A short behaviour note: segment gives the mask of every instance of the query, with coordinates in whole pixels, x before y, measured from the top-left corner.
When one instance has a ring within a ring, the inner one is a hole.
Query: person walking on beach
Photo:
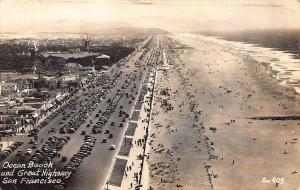
[[[234,159],[232,162],[232,165],[234,165],[235,161]]]

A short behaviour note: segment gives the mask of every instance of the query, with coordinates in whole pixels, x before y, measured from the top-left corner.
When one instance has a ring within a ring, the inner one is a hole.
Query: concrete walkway
[[[144,160],[144,164],[142,165],[143,160],[147,157],[143,156],[146,148],[146,144],[144,140],[147,130],[149,118],[146,114],[150,114],[151,110],[149,112],[150,105],[153,102],[150,102],[150,98],[153,94],[152,95],[152,90],[148,90],[144,97],[144,102],[142,105],[141,110],[133,110],[136,111],[140,111],[140,115],[138,121],[131,121],[131,123],[137,123],[137,127],[133,136],[126,135],[126,138],[133,138],[132,145],[130,152],[128,156],[123,156],[117,155],[116,158],[124,159],[127,160],[127,165],[126,165],[122,181],[121,186],[108,185],[108,189],[113,190],[137,189],[148,189],[149,184],[148,179],[145,175],[148,175],[147,166]],[[153,89],[154,78],[150,76],[147,86]],[[107,189],[107,186],[104,188]]]

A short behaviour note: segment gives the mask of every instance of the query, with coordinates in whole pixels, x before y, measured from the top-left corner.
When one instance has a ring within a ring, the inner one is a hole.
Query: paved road
[[[77,98],[61,113],[47,124],[38,134],[38,142],[43,138],[43,143],[38,143],[37,149],[40,149],[47,139],[53,135],[57,137],[67,136],[72,137],[59,153],[68,158],[67,162],[61,163],[58,158],[53,159],[56,167],[61,168],[66,165],[71,157],[78,152],[83,142],[82,130],[98,139],[90,155],[84,159],[80,166],[76,171],[66,189],[72,190],[93,189],[98,189],[104,185],[109,171],[112,166],[112,161],[117,151],[108,149],[113,144],[118,146],[123,139],[126,128],[128,123],[128,119],[123,123],[124,127],[118,127],[124,117],[119,117],[120,106],[123,106],[122,110],[131,115],[133,109],[140,89],[146,74],[160,59],[159,48],[159,38],[155,36],[151,40],[143,49],[133,53],[127,61],[113,66],[108,70],[107,75],[111,77],[121,71],[122,73],[121,77],[117,80],[112,89],[111,88],[99,103],[92,105],[95,107],[90,116],[82,123],[77,131],[73,134],[59,134],[59,128],[64,125],[59,122],[67,123],[78,114],[83,107],[87,107],[96,94],[103,89],[102,85],[87,89],[85,92],[80,92],[81,96]],[[86,127],[89,122],[95,124],[98,120],[97,114],[99,110],[104,111],[109,106],[108,99],[112,99],[117,95],[120,90],[124,92],[116,107],[115,111],[111,114],[107,122],[104,126],[101,134],[91,134],[92,127]],[[17,149],[13,153],[0,163],[1,168],[4,161],[8,161],[12,163],[20,160],[15,155],[19,149],[25,151],[32,147],[27,136],[23,136],[18,139],[25,143]],[[114,136],[108,139],[108,134],[104,134],[105,129],[109,129]],[[124,89],[121,87],[129,80],[129,85]],[[107,139],[107,143],[101,143],[103,137]],[[53,127],[56,132],[49,132]],[[110,126],[113,121],[115,126]],[[129,97],[124,96],[127,92]],[[94,83],[98,82],[95,79]],[[131,98],[131,103],[128,102]]]
[[[83,161],[81,165],[77,170],[76,175],[74,175],[71,182],[66,189],[69,190],[81,190],[83,186],[85,190],[86,189],[98,189],[104,186],[107,174],[112,166],[112,162],[116,152],[109,150],[109,146],[112,144],[119,146],[124,137],[125,132],[127,123],[122,127],[118,127],[118,124],[121,122],[122,118],[118,117],[118,108],[111,116],[104,129],[109,128],[114,135],[114,139],[109,139],[107,143],[101,143],[101,139],[107,137],[107,134],[102,134],[98,135],[96,145],[92,152],[92,154]],[[138,92],[141,87],[144,78],[148,70],[150,70],[146,64],[150,60],[156,61],[157,57],[153,58],[153,50],[145,53],[141,62],[141,63],[146,65],[141,67],[137,70],[137,77],[141,73],[141,77],[138,77],[131,83],[125,91],[126,92],[133,95],[134,99],[131,104],[128,103],[129,101],[124,95],[119,102],[117,107],[122,106],[124,110],[128,113],[132,113],[133,109],[135,105],[134,103],[137,98]],[[124,75],[134,72],[137,68],[133,65],[136,61],[125,64],[131,66],[128,68],[119,67],[124,73]],[[114,90],[120,89],[120,88],[126,78],[122,78]],[[110,126],[111,121],[115,123],[115,126]],[[133,93],[130,89],[134,89]],[[115,93],[113,90],[112,92],[114,95]],[[155,45],[151,43],[153,47]]]

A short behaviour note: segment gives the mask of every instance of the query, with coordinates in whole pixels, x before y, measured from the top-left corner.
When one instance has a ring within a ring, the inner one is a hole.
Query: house
[[[107,65],[110,64],[110,56],[103,54],[101,55],[96,57],[95,59],[96,59],[95,63],[96,67],[99,66],[103,65]]]
[[[47,77],[49,76],[43,76],[43,80],[45,85],[46,86],[50,89],[56,89],[58,84],[58,78],[55,76]]]
[[[11,80],[11,79],[20,75],[20,73],[14,72],[10,72],[0,71],[0,81],[6,81]]]
[[[16,106],[15,106],[11,109],[14,111],[10,113],[15,114],[19,114],[17,115],[24,114],[32,114],[37,112],[39,110],[28,105],[18,105]]]
[[[74,74],[65,74],[67,75],[63,75],[59,77],[58,87],[59,86],[61,88],[67,88],[69,85],[69,83],[76,82],[79,77],[78,75]]]
[[[72,49],[74,48],[68,50],[70,51],[68,52],[73,53],[80,53],[81,52],[80,48]]]
[[[8,113],[9,105],[7,104],[0,104],[0,114],[4,114]]]
[[[0,95],[3,96],[7,96],[11,94],[16,93],[18,89],[17,83],[9,82],[5,83],[0,83]]]
[[[108,59],[109,61],[110,57],[110,56],[103,54],[101,55],[96,57],[97,60],[106,59],[104,60]]]
[[[70,72],[71,71],[79,71],[83,69],[83,66],[77,63],[67,63],[65,66],[65,70]]]
[[[4,135],[9,134],[14,133],[14,132],[18,125],[18,122],[17,122],[19,115],[13,114],[0,114],[0,136],[6,136]]]

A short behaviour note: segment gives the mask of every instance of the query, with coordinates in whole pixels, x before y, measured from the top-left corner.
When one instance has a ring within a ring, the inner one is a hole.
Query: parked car
[[[27,150],[25,154],[26,155],[31,155],[32,153],[32,149],[27,149]]]
[[[111,145],[109,149],[110,150],[115,150],[116,148],[116,146],[115,145]]]

